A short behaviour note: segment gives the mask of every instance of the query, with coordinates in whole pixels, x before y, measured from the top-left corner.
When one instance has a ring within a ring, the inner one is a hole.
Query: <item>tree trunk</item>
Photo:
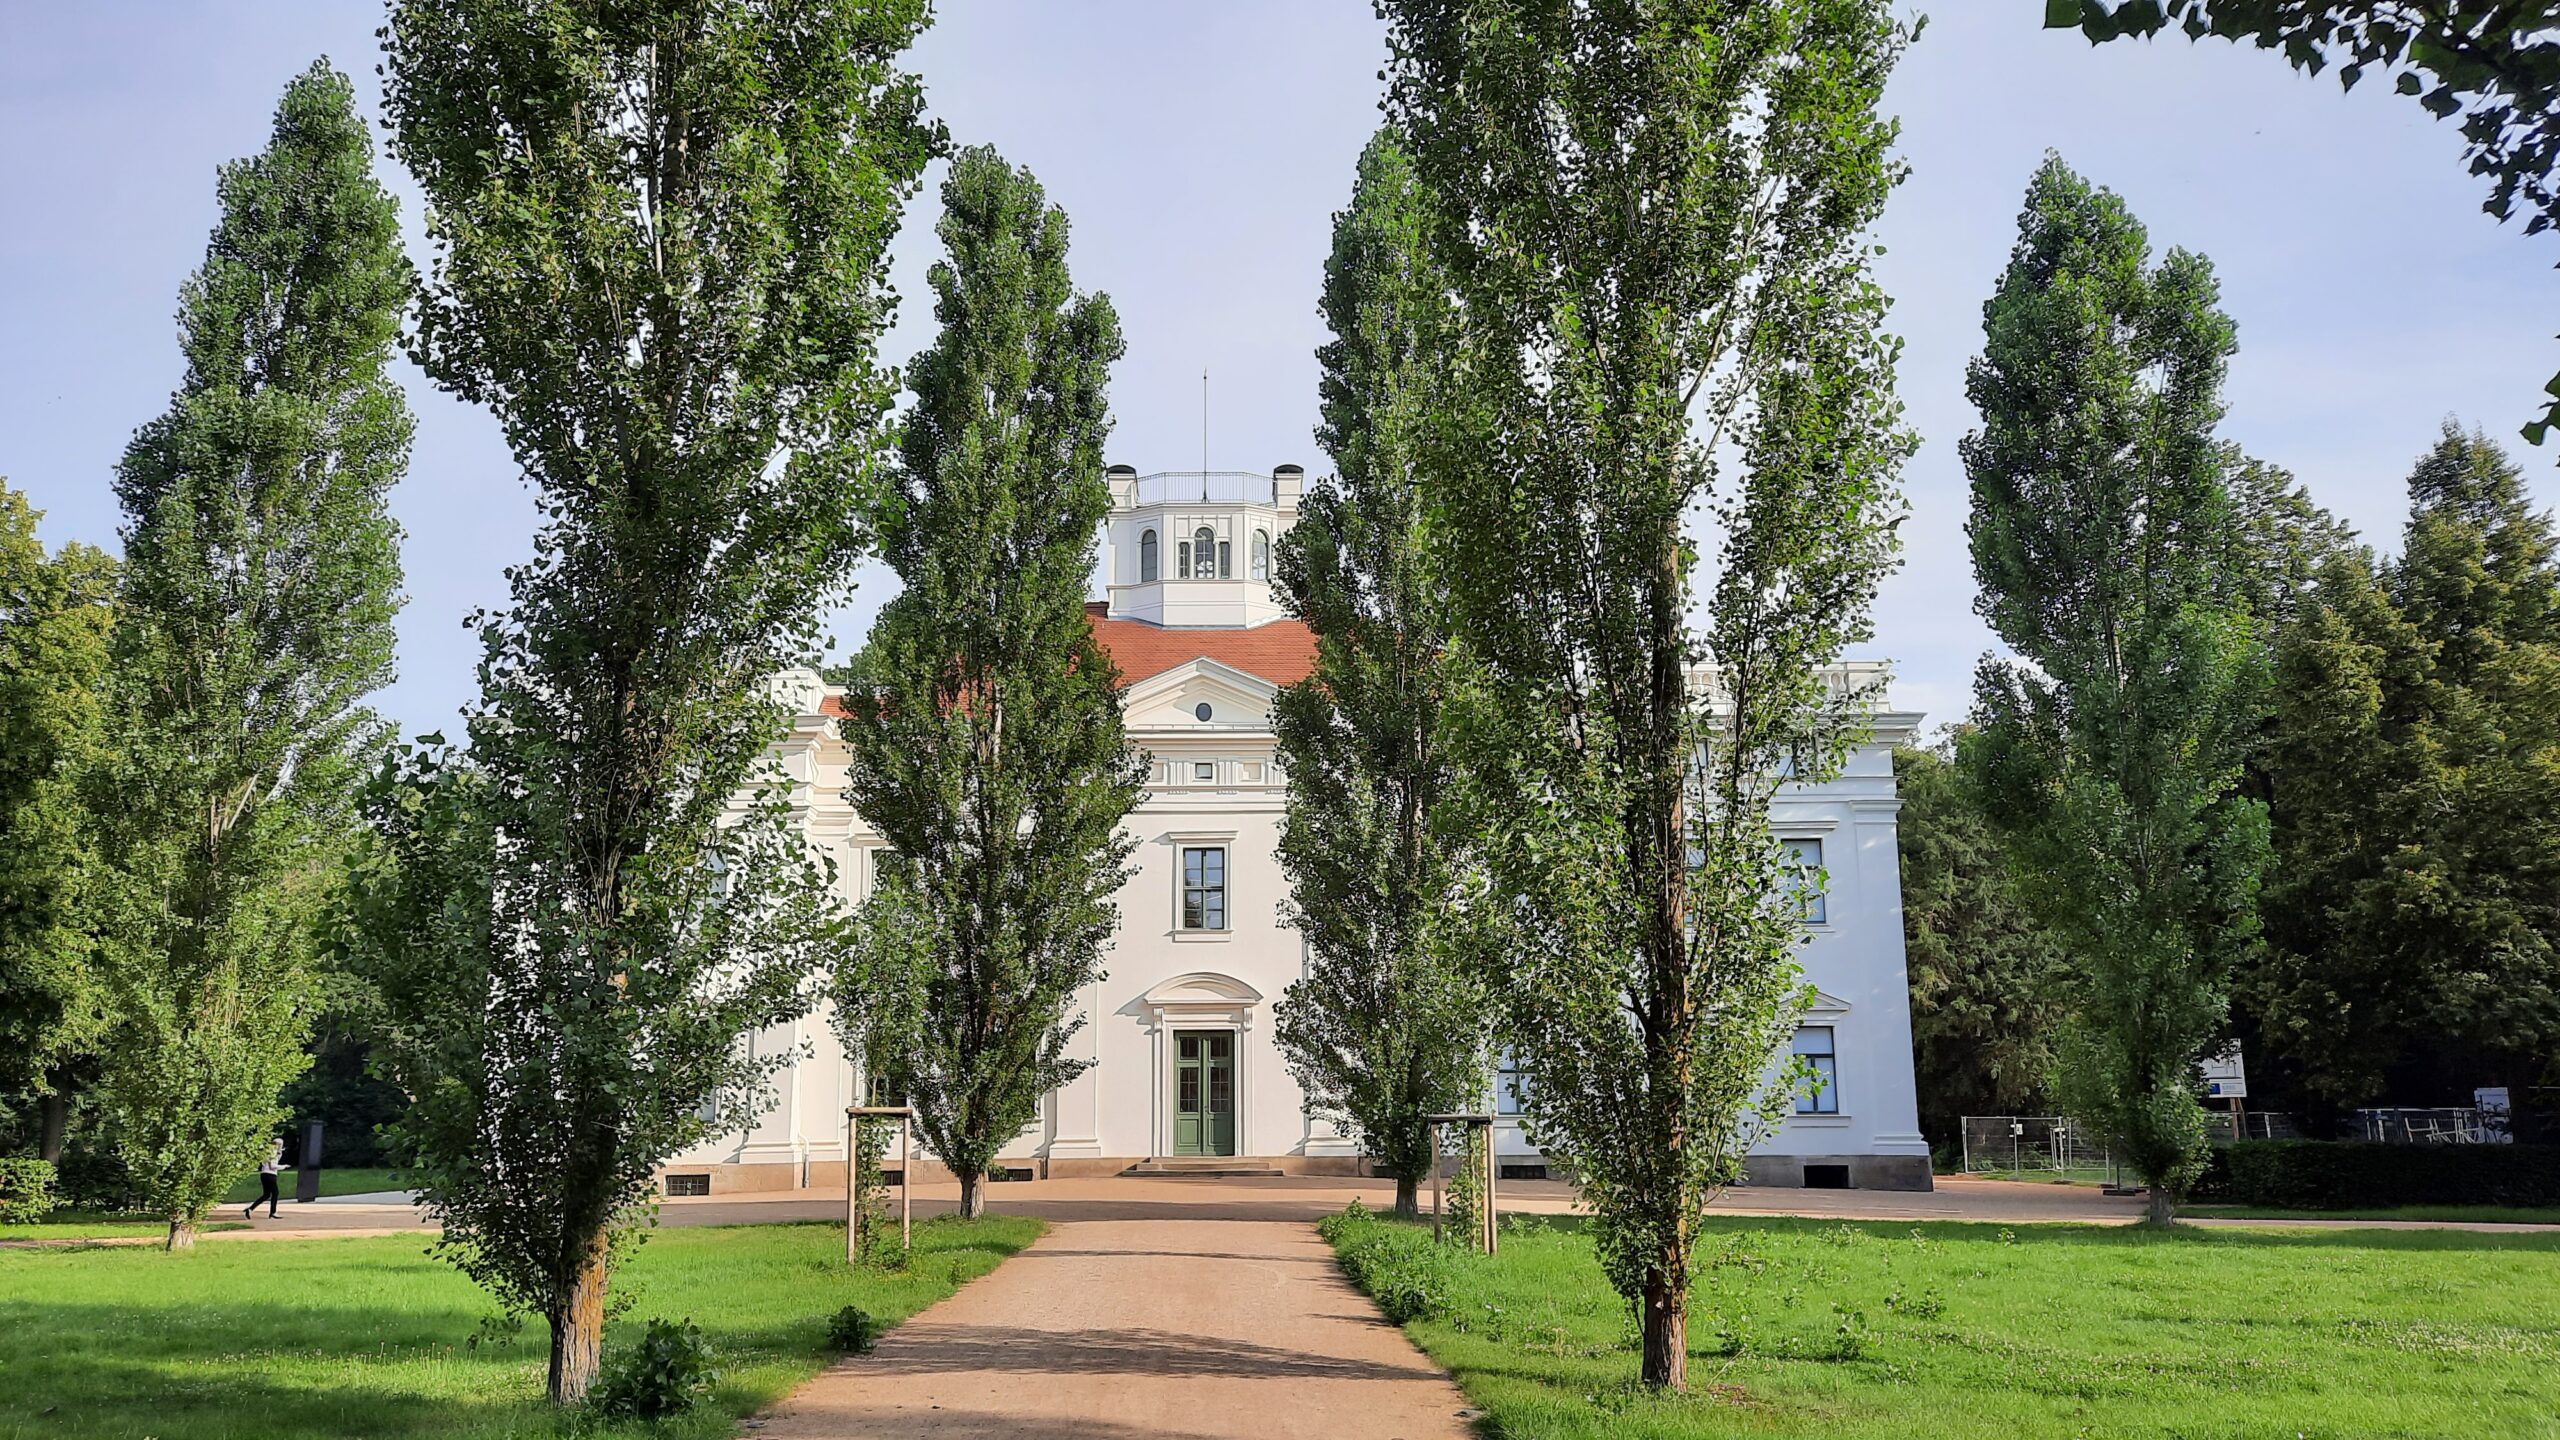
[[[2174,1223],[2176,1199],[2165,1187],[2155,1184],[2147,1188],[2144,1224],[2159,1226],[2167,1226]]]
[[[196,1223],[192,1219],[176,1218],[169,1221],[169,1232],[165,1248],[171,1252],[194,1249],[198,1234]]]
[[[981,1219],[985,1213],[985,1177],[982,1171],[962,1173],[960,1177],[960,1191],[959,1214],[964,1219]]]
[[[1397,1184],[1394,1213],[1403,1217],[1415,1217],[1419,1215],[1419,1178],[1411,1175],[1399,1175],[1397,1179]]]
[[[1647,1278],[1643,1294],[1642,1381],[1649,1386],[1685,1391],[1687,1387],[1686,1314],[1686,1284],[1677,1270]]]
[[[70,1104],[67,1087],[58,1084],[48,1087],[41,1102],[41,1123],[39,1147],[39,1158],[49,1164],[59,1165],[65,1145]]]
[[[548,1394],[555,1405],[567,1406],[583,1401],[593,1383],[599,1368],[606,1290],[609,1279],[609,1256],[606,1233],[599,1228],[591,1240],[568,1293],[548,1316],[551,1338]]]

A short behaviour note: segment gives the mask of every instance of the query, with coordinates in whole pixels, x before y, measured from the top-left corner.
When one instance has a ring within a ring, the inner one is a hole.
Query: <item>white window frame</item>
[[[1175,843],[1175,924],[1177,934],[1199,936],[1225,936],[1233,933],[1233,850],[1226,837],[1210,838],[1178,838]],[[1217,855],[1215,886],[1208,883],[1205,863],[1201,886],[1192,885],[1190,857],[1195,853]],[[1213,907],[1210,902],[1213,895],[1217,924],[1192,924],[1190,898],[1195,887],[1202,892],[1201,916],[1205,922]]]
[[[1811,1067],[1823,1078],[1820,1087],[1810,1090],[1799,1088],[1794,1097],[1794,1114],[1803,1117],[1837,1118],[1843,1114],[1840,1098],[1838,1027],[1836,1023],[1799,1024],[1791,1041],[1791,1058],[1829,1062]],[[1803,1048],[1812,1032],[1820,1032],[1823,1051],[1809,1051]]]
[[[1788,848],[1797,861],[1790,868],[1794,877],[1790,886],[1803,900],[1803,921],[1810,928],[1828,927],[1828,870],[1823,837],[1810,835],[1789,835],[1780,837],[1780,844]],[[1804,865],[1805,847],[1810,847],[1812,864]]]

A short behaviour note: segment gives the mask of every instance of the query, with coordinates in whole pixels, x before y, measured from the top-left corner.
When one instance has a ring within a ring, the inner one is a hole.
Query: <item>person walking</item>
[[[261,1202],[269,1206],[270,1218],[277,1218],[280,1198],[279,1178],[284,1150],[283,1140],[279,1139],[274,1142],[267,1157],[263,1160],[260,1167],[261,1195],[244,1209],[244,1218],[254,1219],[254,1211]]]

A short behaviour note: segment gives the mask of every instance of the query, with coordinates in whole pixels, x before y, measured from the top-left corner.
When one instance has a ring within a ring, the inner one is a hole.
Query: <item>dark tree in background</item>
[[[987,148],[960,152],[942,189],[944,258],[929,272],[941,331],[908,374],[917,402],[904,418],[897,469],[880,528],[884,552],[905,586],[883,609],[847,689],[848,798],[893,849],[836,983],[849,1041],[876,1078],[915,1107],[918,1130],[959,1179],[963,1215],[983,1213],[985,1175],[1001,1149],[1037,1116],[1040,1099],[1085,1068],[1065,1050],[1085,1018],[1073,1011],[1080,991],[1099,978],[1134,840],[1118,828],[1142,793],[1147,762],[1126,744],[1117,673],[1083,607],[1110,498],[1101,455],[1109,431],[1108,372],[1125,348],[1108,298],[1075,292],[1067,263],[1068,221],[1032,177]]]
[[[1801,879],[1769,828],[1769,803],[1786,776],[1813,784],[1837,772],[1876,697],[1837,691],[1821,670],[1869,632],[1869,603],[1895,552],[1903,431],[1868,232],[1900,174],[1880,96],[1908,35],[1881,0],[1690,0],[1560,6],[1499,0],[1403,0],[1389,4],[1389,114],[1410,146],[1467,332],[1456,385],[1484,417],[1430,474],[1435,539],[1457,633],[1487,677],[1455,746],[1503,915],[1504,1037],[1527,1072],[1529,1133],[1581,1176],[1604,1269],[1641,1318],[1644,1382],[1685,1387],[1687,1309],[1702,1210],[1789,1101],[1774,1063],[1803,1007]],[[1693,510],[1716,522],[1713,543],[1691,535]]]
[[[1960,752],[2043,920],[2064,946],[2070,1019],[2058,1044],[2057,1099],[2150,1187],[2150,1218],[2164,1224],[2202,1164],[2205,1125],[2197,1080],[2200,1057],[2224,1035],[2230,977],[2257,947],[2256,892],[2268,849],[2264,807],[2241,793],[2242,765],[2263,723],[2266,664],[2247,574],[2231,561],[2238,518],[2228,481],[2234,457],[2214,437],[2233,334],[2205,259],[2176,249],[2154,266],[2145,232],[2120,201],[2049,156],[2031,182],[2012,259],[1985,311],[1986,345],[1967,377],[1983,426],[1961,444],[1974,502],[1969,529],[1984,618],[2024,664],[1986,658],[1977,673],[1977,727]]]
[[[94,838],[80,796],[79,778],[94,762],[102,720],[100,694],[108,657],[116,566],[103,552],[74,541],[49,557],[35,531],[39,516],[23,495],[0,480],[0,1105],[36,1110],[37,1156],[51,1163],[61,1159],[73,1086],[92,1069],[106,1018],[91,961],[90,913],[85,894]]]
[[[117,474],[125,553],[103,753],[89,783],[103,861],[99,959],[114,1017],[102,1077],[120,1152],[147,1204],[169,1220],[171,1248],[189,1245],[205,1212],[262,1158],[283,1112],[278,1091],[304,1069],[321,918],[357,824],[355,793],[387,733],[362,700],[391,679],[401,571],[387,494],[406,468],[413,420],[388,369],[414,277],[400,247],[395,203],[372,176],[370,142],[347,80],[320,63],[287,86],[266,152],[220,172],[221,221],[179,307],[186,374],[168,412],[135,435]]]
[[[1893,763],[1902,806],[1898,818],[1906,958],[1911,996],[1915,1072],[1922,1131],[1941,1153],[1960,1144],[1962,1116],[2016,1114],[2041,1106],[2051,1073],[2054,1035],[2063,1019],[2059,943],[2018,895],[2007,856],[1962,771],[1951,759],[1952,741],[1943,750],[1897,749]]]
[[[1396,1209],[1410,1215],[1435,1157],[1421,1117],[1480,1103],[1488,1069],[1488,1007],[1479,972],[1467,962],[1454,905],[1470,866],[1450,810],[1454,773],[1446,713],[1462,672],[1450,645],[1443,587],[1431,564],[1423,498],[1426,451],[1447,446],[1433,431],[1464,424],[1469,399],[1454,381],[1458,331],[1447,278],[1428,254],[1427,215],[1409,159],[1388,131],[1363,150],[1350,206],[1336,217],[1320,307],[1334,337],[1319,349],[1322,443],[1339,474],[1310,493],[1280,547],[1277,576],[1288,604],[1319,641],[1314,673],[1280,693],[1274,717],[1289,799],[1278,854],[1293,883],[1293,923],[1308,944],[1307,971],[1277,1003],[1273,1036],[1314,1109],[1339,1121],[1397,1182]]]
[[[480,618],[482,692],[464,757],[432,744],[408,756],[375,800],[385,843],[369,861],[359,959],[385,998],[379,1065],[415,1098],[399,1129],[447,1254],[509,1306],[542,1314],[551,1329],[550,1395],[580,1399],[594,1377],[616,1237],[628,1235],[660,1162],[751,1105],[778,1058],[746,1052],[741,1034],[806,1013],[837,918],[825,868],[788,822],[787,797],[761,759],[788,721],[770,678],[811,659],[818,617],[847,593],[878,475],[894,381],[873,360],[891,309],[884,253],[939,133],[923,119],[922,84],[896,62],[926,21],[925,0],[683,0],[610,7],[567,0],[399,0],[388,15],[386,103],[398,153],[424,189],[438,258],[418,314],[414,352],[438,383],[497,412],[544,515],[532,559],[511,569],[509,608]]]
[[[2549,515],[2531,508],[2520,471],[2484,436],[2449,426],[2409,477],[2411,511],[2400,556],[2378,564],[2361,549],[2336,556],[2324,570],[2320,607],[2278,636],[2276,721],[2265,761],[2279,858],[2267,890],[2269,953],[2241,990],[2265,1040],[2322,1106],[2344,1108],[2392,1095],[2421,1103],[2465,1101],[2472,1086],[2550,1082],[2560,1045],[2560,541]]]

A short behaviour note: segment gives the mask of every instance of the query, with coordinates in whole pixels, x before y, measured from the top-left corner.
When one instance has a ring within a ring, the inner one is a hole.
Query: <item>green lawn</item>
[[[1586,1237],[1569,1228],[1505,1237],[1499,1257],[1432,1253],[1427,1231],[1375,1219],[1328,1226],[1356,1277],[1387,1298],[1418,1280],[1430,1303],[1407,1331],[1458,1378],[1502,1440],[1661,1440],[1732,1436],[1874,1437],[1878,1440],[2090,1436],[2207,1440],[2443,1436],[2560,1437],[2560,1236],[2397,1231],[2299,1232],[2190,1228],[2162,1235],[2112,1227],[1870,1224],[1714,1219],[1690,1317],[1692,1398],[1653,1399],[1636,1387],[1636,1338],[1627,1309],[1605,1283]]]
[[[361,1168],[331,1169],[324,1167],[321,1172],[320,1194],[324,1196],[351,1195],[405,1189],[397,1171],[386,1168]],[[253,1174],[234,1187],[225,1201],[230,1206],[244,1206],[261,1193],[257,1177]],[[288,1169],[278,1177],[284,1205],[293,1205],[297,1186],[297,1172]]]
[[[156,1437],[160,1440],[289,1440],[293,1437],[505,1437],[625,1433],[611,1428],[579,1428],[552,1415],[541,1398],[548,1343],[538,1317],[507,1333],[487,1297],[448,1264],[426,1255],[424,1238],[390,1237],[265,1243],[211,1242],[176,1257],[148,1248],[0,1252],[0,1437]],[[1006,1216],[975,1222],[940,1219],[918,1225],[916,1259],[905,1273],[849,1272],[843,1264],[841,1227],[813,1223],[656,1231],[616,1280],[608,1350],[652,1317],[692,1318],[722,1355],[724,1379],[709,1402],[682,1421],[628,1434],[679,1437],[732,1435],[736,1418],[770,1404],[826,1363],[825,1318],[849,1302],[891,1322],[911,1315],[1028,1244],[1043,1227],[1035,1220]]]

